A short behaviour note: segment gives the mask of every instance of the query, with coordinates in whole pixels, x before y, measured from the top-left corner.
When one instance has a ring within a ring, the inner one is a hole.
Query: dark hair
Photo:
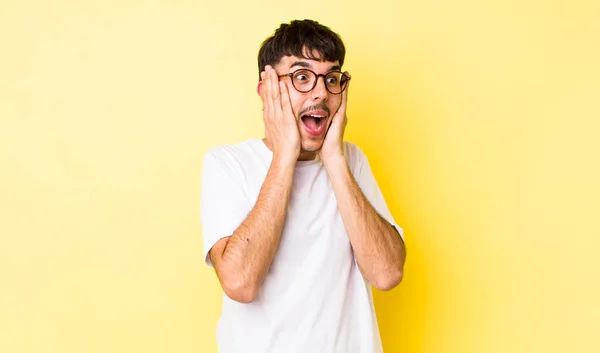
[[[261,45],[258,56],[259,81],[260,79],[260,72],[264,71],[265,66],[269,65],[273,66],[279,63],[284,56],[294,56],[309,59],[329,61],[333,62],[338,61],[341,68],[343,64],[345,55],[345,47],[339,35],[332,31],[330,28],[320,24],[315,21],[306,19],[304,20],[294,20],[287,24],[281,24],[271,37],[267,38]],[[318,52],[319,56],[315,57]]]

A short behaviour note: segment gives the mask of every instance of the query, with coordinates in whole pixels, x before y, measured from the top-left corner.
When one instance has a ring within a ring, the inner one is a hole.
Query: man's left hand
[[[346,111],[349,87],[350,82],[348,82],[346,88],[342,93],[342,101],[339,108],[333,117],[329,128],[326,134],[322,147],[318,152],[321,160],[326,163],[330,160],[340,158],[344,158],[343,147],[343,137],[347,123],[347,118]],[[349,75],[347,71],[345,75]]]

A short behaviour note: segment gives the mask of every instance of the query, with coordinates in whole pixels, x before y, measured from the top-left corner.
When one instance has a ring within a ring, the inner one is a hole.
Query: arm
[[[231,235],[221,239],[211,248],[209,255],[224,291],[231,299],[245,303],[253,302],[268,272],[278,247],[285,218],[290,195],[295,164],[300,152],[300,138],[297,119],[293,114],[286,85],[280,84],[275,70],[267,66],[266,71],[261,73],[262,80],[259,84],[259,91],[263,104],[263,117],[267,142],[273,153],[273,158],[268,172],[256,202],[249,214]]]
[[[363,275],[373,286],[380,290],[390,290],[399,284],[402,280],[405,257],[405,247],[402,239],[394,227],[380,216],[366,198],[352,175],[345,157],[329,159],[325,166],[331,181],[343,221],[359,267]]]
[[[253,301],[270,267],[278,246],[285,218],[291,188],[294,165],[286,164],[274,161],[271,165],[254,207],[248,216],[231,236],[221,239],[214,245],[209,254],[223,289],[228,296],[234,300],[245,303]]]
[[[347,121],[346,110],[349,87],[342,94],[342,100],[339,108],[333,118],[322,147],[319,153],[327,171],[332,184],[342,218],[358,265],[364,277],[376,288],[382,290],[389,290],[398,285],[402,280],[405,257],[405,248],[403,240],[394,227],[380,216],[369,202],[352,175],[343,151],[343,137]]]

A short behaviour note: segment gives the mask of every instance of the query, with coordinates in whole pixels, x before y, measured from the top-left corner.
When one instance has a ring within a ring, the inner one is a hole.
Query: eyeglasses
[[[323,77],[327,91],[332,94],[339,94],[343,92],[347,86],[350,77],[340,71],[331,71],[325,74],[318,74],[308,69],[299,69],[293,72],[281,75],[278,77],[290,77],[294,88],[298,91],[304,93],[309,92],[315,88],[319,77]]]

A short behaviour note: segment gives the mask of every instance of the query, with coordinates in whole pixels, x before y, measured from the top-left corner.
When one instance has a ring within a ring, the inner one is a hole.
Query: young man
[[[304,20],[283,24],[261,46],[258,57],[260,78],[257,89],[262,101],[266,137],[212,148],[204,158],[201,206],[205,262],[214,268],[225,294],[217,334],[219,353],[309,352],[314,353],[375,353],[382,351],[370,286],[386,291],[398,285],[402,279],[405,254],[402,229],[395,224],[363,153],[355,144],[343,141],[350,75],[341,71],[345,54],[344,44],[338,35],[314,21]]]

